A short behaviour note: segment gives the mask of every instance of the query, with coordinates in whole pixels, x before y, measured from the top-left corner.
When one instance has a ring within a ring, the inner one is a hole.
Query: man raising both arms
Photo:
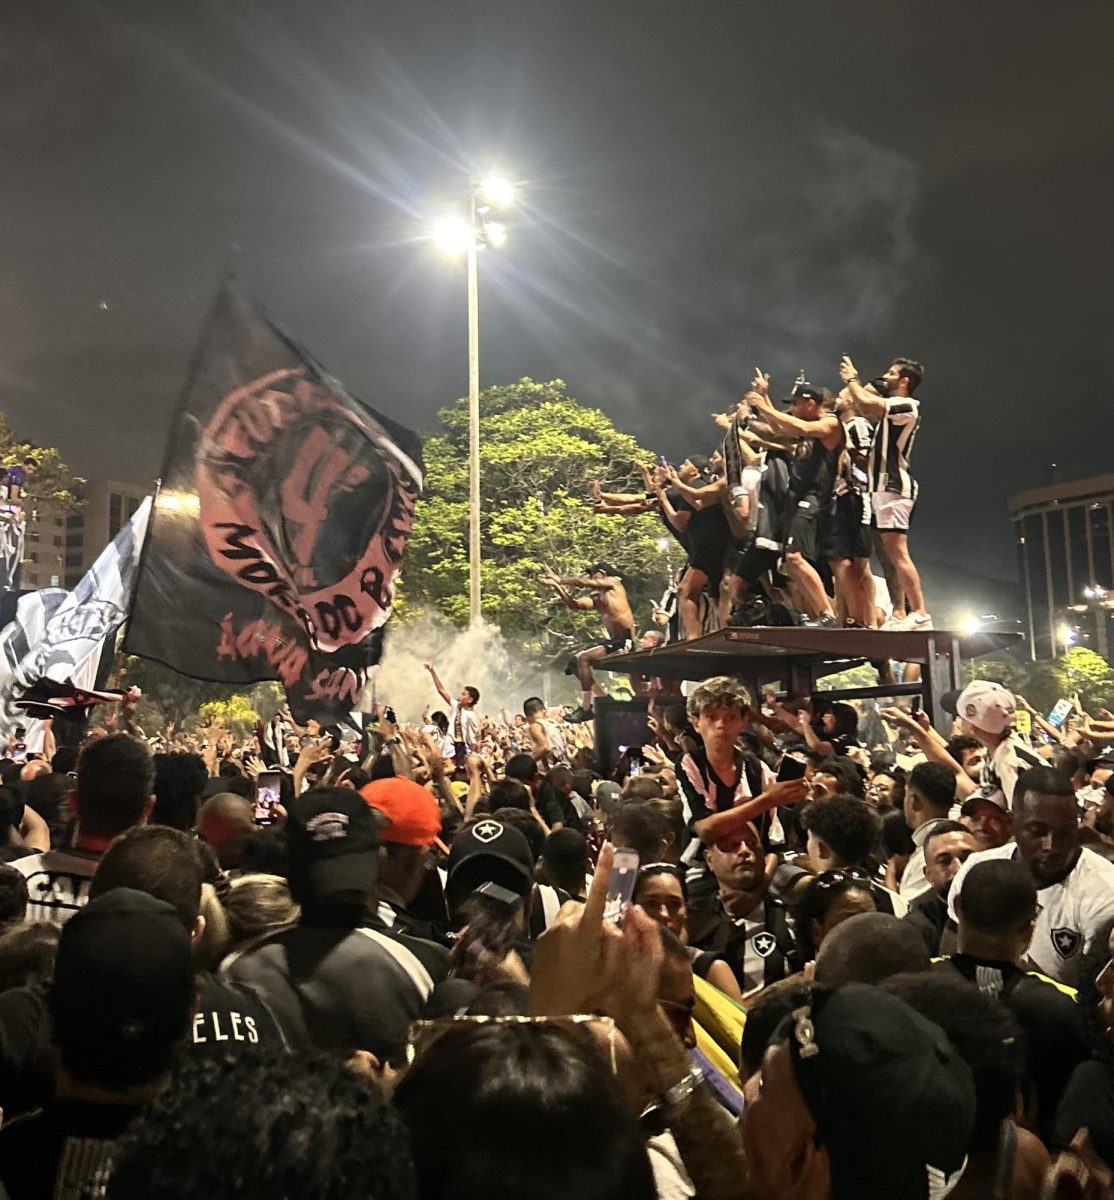
[[[882,377],[885,395],[877,395],[864,389],[852,360],[846,354],[840,362],[840,375],[849,390],[856,414],[877,422],[868,460],[868,472],[876,550],[884,573],[894,612],[886,627],[901,629],[931,629],[931,618],[926,611],[920,579],[908,549],[908,533],[920,485],[910,474],[909,458],[919,424],[919,402],[912,398],[925,373],[922,365],[910,359],[896,358]]]
[[[592,663],[613,654],[631,650],[634,644],[634,618],[627,594],[615,568],[606,563],[597,563],[590,567],[586,577],[560,577],[548,567],[540,578],[540,582],[554,590],[568,609],[575,611],[595,610],[599,615],[607,636],[606,640],[576,654],[570,660],[565,673],[576,675],[583,690],[581,706],[567,718],[576,723],[591,720],[594,696],[607,694],[593,676]],[[588,590],[591,595],[573,595],[571,588]]]

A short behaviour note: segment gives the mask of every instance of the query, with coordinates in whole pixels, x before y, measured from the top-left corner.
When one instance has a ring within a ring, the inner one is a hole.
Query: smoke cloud
[[[365,695],[365,703],[391,704],[401,722],[417,722],[427,704],[431,711],[448,711],[422,664],[432,662],[449,694],[455,697],[465,685],[477,686],[481,695],[479,711],[496,719],[503,707],[512,719],[526,697],[537,694],[550,703],[572,701],[572,691],[563,677],[523,662],[498,628],[484,622],[463,631],[436,617],[424,616],[410,623],[393,623],[387,635],[384,656]]]

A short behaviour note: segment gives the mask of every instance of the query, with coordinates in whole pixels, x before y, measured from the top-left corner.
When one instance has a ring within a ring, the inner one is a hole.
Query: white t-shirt
[[[1084,846],[1073,870],[1060,882],[1038,890],[1039,912],[1028,953],[1030,959],[1042,973],[1059,982],[1075,987],[1081,956],[1088,949],[1098,929],[1107,921],[1114,918],[1114,864]],[[955,899],[961,892],[966,875],[978,862],[1015,858],[1019,848],[1011,841],[1003,846],[972,854],[961,867],[951,885],[948,902],[948,916],[956,922]]]
[[[450,707],[448,737],[454,741],[461,740],[469,752],[474,752],[478,750],[480,725],[478,716],[474,708],[463,708],[455,699]],[[458,715],[460,724],[461,739],[456,738]]]
[[[86,904],[93,874],[99,858],[50,849],[46,852],[17,859],[10,864],[26,877],[29,897],[26,920],[34,922],[48,922],[61,926],[76,912]]]

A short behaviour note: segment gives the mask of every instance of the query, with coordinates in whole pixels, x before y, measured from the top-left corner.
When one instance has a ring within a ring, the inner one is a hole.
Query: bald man
[[[246,842],[257,830],[252,803],[244,797],[231,793],[220,793],[203,802],[199,813],[198,830],[200,838],[214,850],[222,869],[229,870],[240,868]]]

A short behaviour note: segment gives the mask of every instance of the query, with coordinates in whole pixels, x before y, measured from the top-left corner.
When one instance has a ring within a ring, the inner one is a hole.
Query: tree
[[[114,686],[123,688],[138,686],[143,694],[136,708],[136,721],[150,735],[172,725],[179,730],[188,730],[201,718],[200,724],[206,724],[205,709],[210,717],[218,716],[230,731],[248,733],[261,713],[264,721],[273,716],[283,701],[282,689],[277,683],[266,681],[255,685],[245,694],[242,685],[219,684],[191,679],[156,661],[130,655],[118,657]],[[246,714],[250,710],[251,718],[249,723]]]
[[[654,515],[626,518],[596,514],[589,497],[589,480],[598,477],[606,490],[641,491],[643,485],[633,463],[651,464],[654,457],[631,436],[618,431],[603,413],[572,400],[560,379],[543,384],[525,378],[514,384],[486,389],[481,395],[482,615],[529,652],[551,655],[598,634],[598,618],[566,610],[537,580],[544,566],[565,574],[582,574],[593,561],[611,562],[622,574],[640,623],[647,626],[649,601],[660,594],[670,567],[660,541],[667,532]],[[439,413],[443,433],[425,440],[426,478],[404,562],[401,615],[431,607],[461,626],[468,620],[468,405],[462,399]],[[672,549],[676,565],[680,566],[680,550]]]
[[[37,446],[33,443],[21,441],[12,429],[4,413],[0,411],[0,465],[9,466],[31,461],[35,469],[29,474],[26,487],[31,498],[53,508],[63,515],[74,510],[81,504],[77,494],[86,481],[72,474],[56,448]]]
[[[252,706],[250,697],[242,693],[235,693],[226,699],[209,701],[201,705],[198,711],[198,724],[203,727],[209,725],[218,725],[237,737],[244,737],[250,734],[260,722],[259,715]]]
[[[1085,647],[1071,647],[1053,665],[1053,677],[1058,687],[1059,697],[1077,693],[1083,706],[1092,712],[1099,706],[1109,707],[1114,699],[1114,670],[1105,658]]]

